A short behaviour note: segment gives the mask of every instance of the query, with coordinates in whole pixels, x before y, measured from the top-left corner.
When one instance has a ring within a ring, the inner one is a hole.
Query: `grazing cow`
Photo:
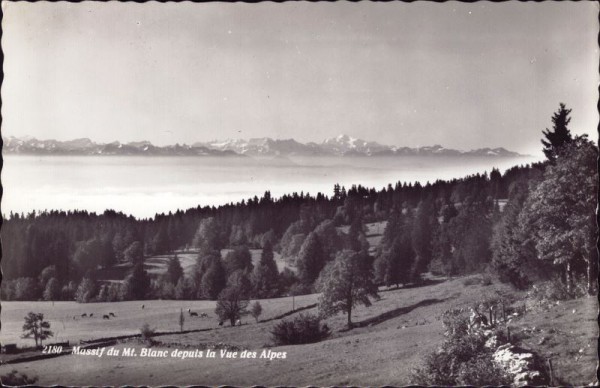
[[[145,307],[145,306],[143,303],[141,307],[143,310]]]
[[[109,315],[105,315],[107,314],[103,315],[103,319],[110,319]]]
[[[196,312],[190,311],[189,314],[191,317],[198,317],[198,313]]]
[[[110,312],[109,315],[113,317],[117,317],[116,316],[113,312]]]
[[[223,326],[224,322],[223,321],[219,321],[219,326]]]
[[[89,317],[91,317],[89,318],[93,317],[93,313],[90,313]]]
[[[87,313],[84,313],[80,316],[83,318],[87,317]]]
[[[204,313],[200,314],[200,317],[203,318],[208,318],[209,317],[208,314]]]

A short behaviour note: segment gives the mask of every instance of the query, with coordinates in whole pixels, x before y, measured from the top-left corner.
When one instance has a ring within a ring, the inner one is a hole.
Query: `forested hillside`
[[[422,273],[453,275],[492,270],[502,280],[522,289],[542,280],[557,280],[569,293],[594,292],[597,266],[595,243],[596,235],[597,147],[585,137],[573,137],[567,127],[570,111],[562,105],[553,118],[554,128],[543,133],[546,162],[512,168],[502,174],[497,170],[453,180],[425,184],[397,182],[381,189],[358,186],[347,188],[335,185],[331,194],[294,193],[273,199],[268,191],[262,196],[219,207],[200,207],[157,215],[151,219],[138,219],[110,210],[103,213],[49,211],[9,215],[2,224],[2,300],[76,300],[82,302],[156,298],[173,299],[215,299],[225,288],[240,287],[255,297],[271,297],[312,292],[323,269],[346,251],[355,251],[370,265],[364,268],[374,283],[388,286],[420,282]],[[143,268],[144,258],[159,254],[172,254],[167,274],[151,277]],[[366,238],[365,222],[388,221],[383,237],[373,256]],[[175,253],[183,250],[197,252],[197,261],[191,274],[185,275]],[[112,270],[128,271],[124,282],[100,282],[100,273]],[[273,258],[274,250],[298,270],[279,272]],[[249,249],[262,249],[261,259],[255,267],[252,263]],[[233,249],[222,258],[221,250],[225,248]]]

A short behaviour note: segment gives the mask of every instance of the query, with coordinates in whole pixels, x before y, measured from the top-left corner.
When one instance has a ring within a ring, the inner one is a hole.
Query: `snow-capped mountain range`
[[[19,138],[13,137],[3,138],[4,143],[3,152],[7,154],[68,155],[130,155],[169,156],[240,156],[263,157],[314,156],[365,156],[369,157],[386,156],[458,156],[495,157],[512,157],[525,156],[502,148],[484,148],[468,151],[463,151],[445,148],[439,145],[413,148],[382,145],[376,142],[362,140],[345,135],[339,136],[325,140],[321,143],[301,143],[293,139],[252,138],[248,140],[238,139],[221,141],[199,142],[189,145],[155,146],[147,141],[121,143],[117,141],[110,143],[96,143],[87,138],[76,139],[68,141],[46,140],[40,140],[30,137]]]
[[[5,154],[53,155],[138,155],[161,156],[239,156],[235,153],[230,151],[222,151],[200,146],[179,145],[178,144],[162,147],[155,146],[148,141],[144,141],[125,143],[121,143],[117,141],[109,143],[96,143],[87,138],[76,139],[68,141],[46,140],[40,140],[30,137],[20,138],[12,137],[3,138],[4,143],[2,151]]]
[[[247,140],[239,139],[234,139],[222,141],[213,141],[202,143],[194,143],[194,146],[203,146],[214,150],[231,151],[241,155],[254,156],[355,156],[413,156],[424,155],[467,156],[506,157],[525,156],[502,148],[484,148],[468,151],[462,151],[446,148],[438,145],[414,148],[383,145],[376,142],[363,140],[345,135],[340,135],[333,138],[329,138],[320,143],[301,143],[293,139],[282,140],[267,138],[255,138]]]

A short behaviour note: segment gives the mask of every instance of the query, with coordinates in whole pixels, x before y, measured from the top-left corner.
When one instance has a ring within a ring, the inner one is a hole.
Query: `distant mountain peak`
[[[353,137],[346,134],[339,134],[338,136],[330,138],[325,139],[322,143],[330,143],[334,142],[341,143],[350,143],[355,142],[360,139],[358,139]]]
[[[73,155],[137,155],[206,156],[240,156],[263,157],[318,156],[335,156],[339,157],[350,156],[372,157],[381,156],[437,156],[460,157],[515,157],[524,156],[501,147],[493,148],[482,148],[469,151],[462,151],[446,148],[439,144],[414,148],[384,145],[371,141],[367,141],[344,134],[325,139],[322,143],[301,143],[292,138],[288,139],[273,139],[268,137],[244,139],[213,140],[208,142],[195,142],[191,146],[178,144],[162,147],[154,146],[151,142],[146,140],[123,143],[117,141],[103,144],[94,142],[88,138],[80,138],[67,141],[47,140],[39,140],[30,136],[18,138],[11,136],[5,139],[3,152],[10,154]]]
[[[3,152],[7,154],[52,155],[129,155],[152,156],[240,156],[235,153],[230,151],[220,151],[209,149],[205,147],[192,147],[185,145],[181,146],[177,144],[173,146],[157,147],[147,140],[125,143],[115,141],[108,143],[96,143],[87,138],[80,138],[67,141],[47,140],[39,140],[29,136],[18,138],[12,136],[4,140],[4,145]]]

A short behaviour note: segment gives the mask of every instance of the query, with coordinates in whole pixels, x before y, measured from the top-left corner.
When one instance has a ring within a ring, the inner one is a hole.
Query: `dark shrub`
[[[31,385],[36,383],[39,378],[35,377],[30,378],[25,374],[18,374],[17,370],[12,370],[10,373],[0,376],[0,381],[3,386],[16,386]]]
[[[536,311],[543,310],[547,310],[556,304],[557,301],[561,301],[579,297],[586,295],[585,287],[573,287],[569,293],[563,281],[556,279],[555,280],[543,282],[533,285],[527,293],[525,300],[526,309]]]
[[[512,385],[512,380],[503,369],[503,368],[494,362],[490,362],[490,357],[486,354],[480,354],[461,364],[458,370],[456,383],[459,385],[486,386],[492,385],[496,386],[501,385]]]
[[[473,385],[477,386],[490,385],[506,385],[511,384],[512,380],[508,374],[493,360],[491,350],[485,347],[485,337],[477,335],[467,335],[460,337],[454,337],[446,340],[440,349],[425,358],[423,367],[418,369],[413,373],[412,382],[421,385]]]
[[[469,325],[469,321],[463,309],[456,308],[445,311],[442,315],[442,322],[446,330],[445,333],[446,335],[451,337],[458,336],[460,337],[466,335]]]
[[[273,339],[276,345],[301,344],[311,343],[320,341],[328,337],[332,333],[326,324],[321,324],[320,318],[316,316],[308,314],[307,315],[301,314],[292,320],[284,320],[275,325],[275,326],[271,332]]]
[[[442,321],[446,330],[446,338],[440,349],[426,356],[422,367],[415,370],[412,376],[412,382],[421,385],[474,385],[478,386],[489,385],[505,385],[511,383],[511,379],[499,365],[492,359],[492,350],[485,346],[486,338],[480,333],[468,333],[468,319],[463,309],[453,309],[445,312],[442,316]]]
[[[431,385],[450,386],[455,384],[455,380],[452,375],[451,370],[451,364],[452,360],[451,355],[444,352],[434,352],[426,355],[423,361],[424,366],[413,371],[411,382],[420,385]]]
[[[149,326],[150,325],[146,323],[140,328],[141,338],[145,341],[151,343],[153,342],[152,338],[155,334],[155,330]]]

